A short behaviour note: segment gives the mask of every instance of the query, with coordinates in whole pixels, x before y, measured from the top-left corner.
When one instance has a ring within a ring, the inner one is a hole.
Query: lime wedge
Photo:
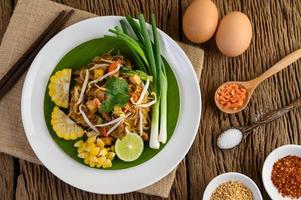
[[[142,138],[138,135],[134,133],[129,133],[124,137],[123,136],[122,140],[118,139],[115,144],[115,151],[118,158],[126,162],[131,162],[138,159],[141,155],[143,151],[144,147],[144,144]]]

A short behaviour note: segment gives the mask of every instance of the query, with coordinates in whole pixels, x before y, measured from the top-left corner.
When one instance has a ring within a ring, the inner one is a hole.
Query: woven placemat
[[[61,10],[70,10],[71,8],[64,5],[45,0],[19,0],[14,11],[0,47],[0,77],[2,77],[37,37],[48,25]],[[0,151],[36,164],[41,164],[29,145],[24,132],[21,119],[21,100],[22,88],[25,76],[25,73],[12,89],[6,95],[0,102],[0,114],[1,118],[0,123],[1,130],[0,131]],[[175,177],[175,169],[170,174],[156,183],[137,192],[164,197],[168,197],[172,185]],[[200,79],[201,72],[203,63],[204,53],[201,49],[181,43],[178,43],[187,55],[192,63],[196,72],[198,78]],[[76,10],[75,14],[71,18],[65,26],[68,26],[74,23],[91,17],[95,17],[96,15],[80,10]]]

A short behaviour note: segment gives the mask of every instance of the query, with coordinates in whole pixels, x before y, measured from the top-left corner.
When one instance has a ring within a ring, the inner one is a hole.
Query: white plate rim
[[[91,39],[100,37],[103,35],[93,36],[89,35],[90,33],[83,31],[90,36],[82,36],[80,31],[84,28],[88,28],[93,25],[105,23],[109,24],[113,27],[121,18],[120,16],[107,16],[103,17],[96,17],[84,20],[74,24],[63,30],[51,39],[41,50],[34,60],[29,70],[25,80],[22,93],[21,108],[22,119],[26,136],[33,150],[44,166],[56,176],[65,182],[73,186],[86,191],[102,194],[115,194],[131,192],[144,188],[158,181],[174,169],[184,157],[190,148],[196,135],[200,120],[201,114],[201,98],[199,84],[191,63],[181,48],[166,34],[162,30],[158,33],[172,51],[173,59],[185,64],[185,68],[182,69],[185,73],[179,71],[179,65],[173,61],[170,61],[170,57],[166,57],[172,68],[177,79],[180,91],[180,112],[177,125],[173,136],[168,143],[155,157],[140,165],[128,169],[111,171],[94,169],[89,168],[79,163],[71,158],[60,149],[52,139],[49,133],[45,131],[46,125],[39,112],[44,107],[38,108],[41,103],[40,99],[36,98],[39,91],[46,89],[45,81],[46,77],[41,78],[41,82],[37,82],[38,73],[42,77],[44,72],[50,69],[41,70],[42,63],[52,62],[45,57],[50,49],[53,55],[56,48],[64,48],[64,38],[67,42],[75,37],[81,37],[81,41],[73,42],[73,47],[69,47],[69,51],[83,42],[82,37],[87,41]],[[56,58],[57,63],[68,51],[64,51],[65,52],[60,58]],[[157,171],[152,173],[145,173],[145,171]],[[164,163],[160,163],[161,160],[168,161]],[[52,71],[56,65],[50,67]],[[174,154],[176,146],[178,151]],[[72,33],[72,38],[67,37]],[[47,82],[50,75],[48,73]],[[185,85],[181,82],[186,81]],[[125,177],[131,177],[129,180]],[[43,95],[42,101],[45,100]]]

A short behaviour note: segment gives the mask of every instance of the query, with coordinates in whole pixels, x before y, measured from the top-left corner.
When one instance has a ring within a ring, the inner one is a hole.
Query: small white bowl
[[[207,186],[203,195],[203,200],[210,200],[211,195],[220,184],[230,181],[238,181],[242,182],[245,186],[251,190],[253,194],[254,200],[262,200],[262,196],[260,191],[254,181],[247,176],[240,173],[233,172],[229,172],[220,175],[211,180],[209,184]]]
[[[282,200],[291,199],[289,198],[285,198],[279,193],[277,189],[274,185],[271,180],[271,175],[273,166],[276,161],[284,157],[289,155],[293,155],[301,157],[301,146],[299,145],[284,145],[274,150],[269,154],[264,163],[262,171],[262,178],[265,189],[270,197],[275,200]]]

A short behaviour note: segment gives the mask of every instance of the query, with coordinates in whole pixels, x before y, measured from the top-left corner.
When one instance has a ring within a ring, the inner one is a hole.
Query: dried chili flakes
[[[284,196],[293,198],[297,198],[301,197],[301,158],[297,156],[292,156],[290,155],[280,159],[276,162],[275,162],[273,166],[271,179],[273,183],[280,193]]]

